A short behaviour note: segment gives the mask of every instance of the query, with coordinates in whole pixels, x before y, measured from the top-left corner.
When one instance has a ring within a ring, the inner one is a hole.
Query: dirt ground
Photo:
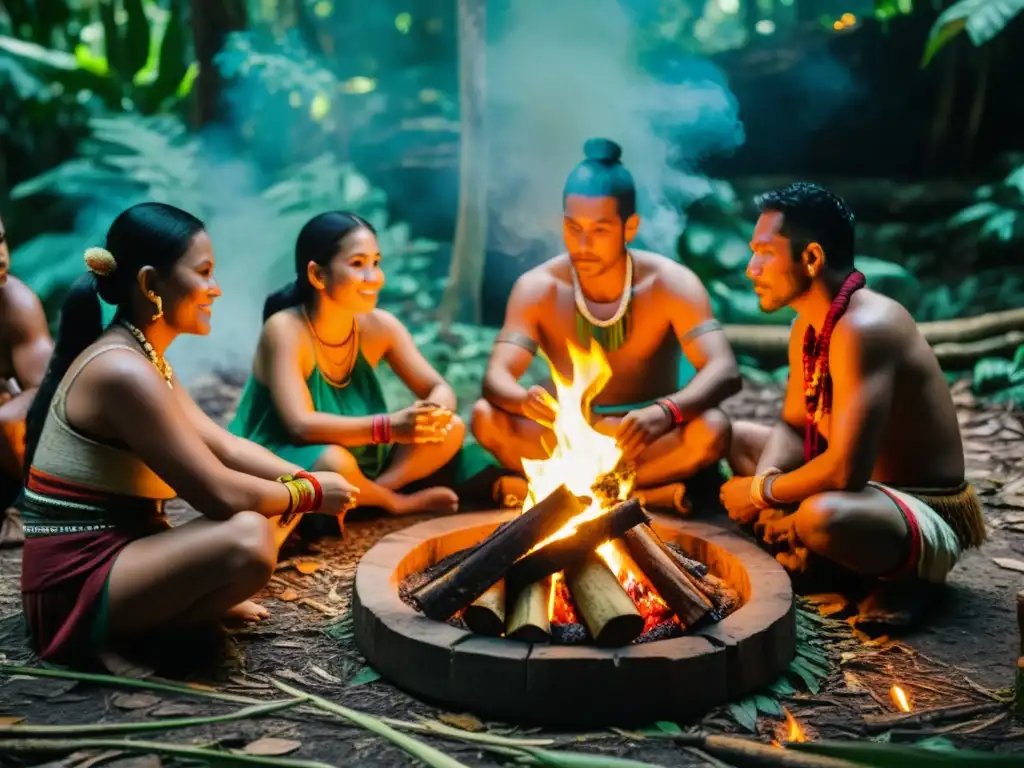
[[[825,686],[815,696],[803,691],[782,701],[811,738],[849,738],[879,733],[870,718],[895,710],[889,699],[889,685],[901,683],[918,709],[957,703],[990,703],[986,711],[948,723],[898,726],[886,739],[911,741],[938,734],[960,746],[999,751],[1024,751],[1024,730],[992,700],[1007,696],[1020,648],[1014,595],[1024,587],[1024,426],[1019,412],[980,407],[963,384],[954,386],[968,456],[968,475],[984,499],[991,539],[980,549],[966,554],[952,573],[943,604],[927,627],[898,643],[846,646]],[[382,536],[425,518],[351,520],[343,540],[323,540],[309,559],[317,564],[296,569],[294,558],[283,561],[262,599],[273,615],[260,624],[230,633],[231,657],[213,670],[190,678],[218,690],[258,699],[283,698],[267,681],[267,675],[362,712],[413,721],[420,717],[472,731],[554,740],[551,748],[620,756],[664,766],[710,765],[707,757],[649,733],[608,730],[574,733],[518,729],[507,724],[483,723],[466,713],[448,713],[405,695],[367,668],[352,640],[348,608],[352,580],[359,557]],[[101,686],[68,680],[9,675],[0,681],[0,765],[39,765],[55,758],[44,754],[16,757],[3,747],[4,727],[20,719],[23,724],[106,723],[225,713],[241,706],[195,697]],[[340,766],[402,766],[419,764],[385,739],[336,719],[288,713],[141,735],[135,738],[178,744],[214,745]],[[19,592],[20,550],[0,550],[0,663],[34,665],[25,642]],[[76,752],[50,765],[75,766],[144,764],[148,768],[175,760],[112,749]],[[778,413],[779,392],[748,386],[727,407],[732,416],[769,421]],[[468,743],[418,735],[469,767],[508,763],[510,758]],[[231,393],[213,385],[195,390],[198,401],[220,418],[231,406]],[[708,732],[744,733],[725,710],[708,714],[698,725]],[[782,733],[783,719],[762,715],[756,727],[766,741]],[[181,521],[196,513],[176,506],[175,517]]]

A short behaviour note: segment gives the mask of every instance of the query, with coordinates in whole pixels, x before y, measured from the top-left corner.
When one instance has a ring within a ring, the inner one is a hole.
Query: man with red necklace
[[[509,298],[504,326],[498,337],[483,381],[483,396],[473,410],[472,429],[479,442],[512,471],[522,473],[521,459],[546,459],[545,443],[555,439],[549,427],[558,406],[549,388],[518,383],[539,350],[564,379],[573,379],[569,342],[585,350],[597,341],[607,359],[613,375],[591,404],[594,429],[616,437],[625,459],[636,464],[636,486],[651,506],[661,506],[650,492],[689,480],[688,492],[704,485],[714,504],[721,479],[712,477],[729,444],[729,421],[717,406],[741,386],[736,362],[721,326],[712,316],[709,295],[697,276],[683,265],[661,255],[628,247],[640,226],[633,177],[621,162],[621,147],[606,139],[589,139],[584,146],[584,158],[569,175],[563,190],[563,235],[568,251],[523,274],[516,282]],[[686,383],[681,382],[681,360],[697,371]],[[681,491],[667,506],[682,507]],[[696,473],[703,470],[708,483],[697,482]]]
[[[840,198],[818,185],[798,182],[762,195],[757,201],[761,212],[751,243],[753,254],[747,270],[764,313],[791,307],[796,313],[789,344],[790,375],[780,420],[773,426],[735,422],[730,460],[736,475],[721,488],[721,500],[732,518],[743,524],[755,522],[766,542],[789,547],[776,558],[792,571],[803,571],[818,556],[857,576],[884,580],[885,587],[860,607],[862,619],[879,607],[879,594],[903,591],[901,587],[941,584],[963,550],[980,544],[985,535],[982,511],[974,490],[965,481],[964,453],[954,403],[937,359],[904,306],[864,286],[864,275],[854,268],[854,216]],[[881,623],[901,623],[891,610]]]

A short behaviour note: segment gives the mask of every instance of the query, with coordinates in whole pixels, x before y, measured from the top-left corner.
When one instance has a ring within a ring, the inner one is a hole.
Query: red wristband
[[[392,436],[391,431],[391,420],[389,415],[384,414],[374,415],[372,422],[372,441],[376,444],[390,444]]]
[[[673,426],[677,427],[683,424],[684,419],[681,409],[673,402],[667,398],[658,401],[658,404],[665,408],[671,415]]]
[[[318,479],[314,475],[304,470],[302,470],[294,474],[294,477],[304,479],[310,482],[314,489],[314,498],[313,505],[311,509],[316,510],[321,507],[323,500],[323,489]]]

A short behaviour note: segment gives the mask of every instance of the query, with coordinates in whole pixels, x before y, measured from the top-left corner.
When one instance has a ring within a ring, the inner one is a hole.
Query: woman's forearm
[[[267,480],[274,480],[282,475],[293,474],[303,468],[286,461],[280,458],[269,450],[251,441],[231,434],[230,439],[225,441],[225,445],[223,451],[224,455],[217,456],[230,469]]]

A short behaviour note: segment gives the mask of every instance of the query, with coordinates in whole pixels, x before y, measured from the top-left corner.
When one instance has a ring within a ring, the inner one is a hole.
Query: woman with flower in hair
[[[295,251],[296,280],[266,299],[263,324],[251,375],[229,429],[306,468],[339,471],[360,488],[359,503],[395,514],[457,510],[459,500],[453,488],[496,463],[477,444],[460,451],[466,429],[456,413],[456,394],[420,352],[408,330],[391,314],[375,306],[385,278],[375,230],[368,222],[349,212],[327,212],[314,217],[300,230]],[[413,405],[390,413],[374,369],[382,361],[389,365],[417,399]]]
[[[214,253],[201,220],[168,205],[147,202],[127,209],[112,223],[104,247],[86,251],[88,274],[74,284],[63,306],[56,349],[27,419],[24,525],[26,538],[22,577],[23,604],[34,647],[44,660],[78,664],[118,639],[202,624],[224,617],[260,618],[267,612],[247,599],[265,585],[274,569],[279,541],[274,520],[313,511],[334,515],[353,503],[359,491],[334,472],[311,473],[219,428],[190,398],[163,355],[180,334],[206,335],[210,329],[212,305],[221,292],[214,276]],[[171,529],[164,515],[164,502],[178,495],[203,514],[202,518]],[[113,323],[102,328],[100,298],[117,308]]]

